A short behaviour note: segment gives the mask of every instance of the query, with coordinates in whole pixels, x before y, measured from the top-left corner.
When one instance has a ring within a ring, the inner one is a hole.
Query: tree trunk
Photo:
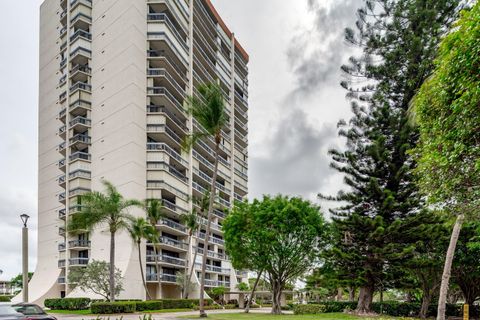
[[[420,311],[419,316],[421,319],[425,319],[426,318],[428,314],[428,310],[430,303],[432,299],[432,294],[429,292],[424,292],[423,294],[421,307]]]
[[[272,282],[272,289],[273,293],[272,302],[272,308],[271,313],[277,315],[278,315],[282,314],[281,307],[281,302],[282,288],[280,283],[276,280],[270,282]]]
[[[188,248],[187,257],[184,272],[184,283],[182,293],[182,298],[186,299],[188,295],[189,285],[188,273],[189,261],[190,260],[189,258],[191,255],[192,234],[192,231],[189,232]]]
[[[349,294],[349,301],[351,302],[355,301],[355,289],[354,287],[350,287],[348,288]]]
[[[337,301],[342,301],[342,299],[343,291],[341,287],[340,286],[337,290],[336,302]]]
[[[368,284],[368,285],[360,287],[358,303],[357,305],[356,312],[357,313],[361,314],[365,313],[369,313],[371,310],[371,304],[373,299],[374,287],[372,284]]]
[[[115,233],[111,231],[110,234],[110,260],[109,279],[109,283],[110,301],[113,302],[115,301]]]
[[[445,320],[446,305],[446,301],[448,292],[449,283],[454,255],[460,232],[464,219],[464,214],[458,214],[454,227],[452,231],[451,237],[449,245],[446,256],[444,268],[442,276],[442,280],[440,289],[437,314],[437,320]]]
[[[155,274],[158,284],[158,291],[161,292],[161,281],[160,270],[160,266],[158,260],[158,255],[157,246],[158,242],[156,240],[153,244],[154,256],[156,274]],[[155,225],[159,224],[157,223],[159,222],[155,222]],[[162,297],[158,297],[156,298],[160,298]]]
[[[208,248],[208,243],[210,234],[211,222],[213,214],[214,201],[216,196],[216,181],[218,168],[219,146],[220,141],[219,141],[218,137],[215,137],[216,146],[215,147],[215,154],[214,169],[213,173],[211,189],[209,206],[207,215],[208,219],[204,243],[204,249],[202,262],[201,277],[200,294],[199,309],[199,313],[200,317],[207,317],[204,307],[205,283],[205,278],[207,258]]]
[[[189,273],[187,282],[187,286],[190,286],[191,280],[195,267],[196,259],[198,252],[198,246],[195,250],[194,256],[191,264],[191,268]],[[186,290],[186,294],[185,298],[188,299],[189,294],[189,290]]]
[[[252,302],[255,291],[261,277],[263,270],[260,270],[258,274],[255,282],[252,289],[251,294],[249,298],[247,301],[245,309],[245,313],[249,313],[251,302]]]
[[[143,284],[146,291],[147,298],[151,301],[151,297],[148,289],[146,284],[145,275],[143,270],[143,266],[141,254],[141,242],[139,241],[137,242],[138,250],[138,255],[140,267],[140,270]]]

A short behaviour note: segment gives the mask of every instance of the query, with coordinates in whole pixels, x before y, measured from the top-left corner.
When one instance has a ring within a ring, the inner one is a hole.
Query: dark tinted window
[[[15,306],[14,308],[19,312],[25,315],[38,315],[45,314],[44,312],[39,306],[35,305],[23,305],[19,306]]]

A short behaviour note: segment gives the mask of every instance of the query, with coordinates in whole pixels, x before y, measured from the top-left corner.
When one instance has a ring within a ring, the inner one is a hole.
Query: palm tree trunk
[[[158,262],[158,259],[157,242],[153,242],[155,260],[156,272],[156,277],[158,284],[158,291],[161,292],[161,283],[160,270],[160,266]],[[160,298],[162,297],[158,297],[156,298]]]
[[[195,249],[195,250],[193,259],[191,265],[190,271],[189,273],[187,282],[188,286],[189,286],[191,282],[191,278],[192,278],[195,267],[196,258],[198,253],[198,248]],[[188,297],[189,293],[187,289],[186,295],[186,299],[188,299]]]
[[[452,265],[455,251],[459,236],[462,225],[465,217],[464,214],[458,214],[457,218],[452,232],[450,241],[446,256],[439,295],[437,315],[437,320],[445,320],[446,304],[447,297]]]
[[[115,301],[115,232],[110,231],[110,260],[109,281],[110,301],[113,302]]]
[[[138,251],[138,255],[140,267],[140,270],[143,284],[146,291],[147,298],[151,301],[151,297],[148,289],[146,284],[145,275],[143,270],[143,266],[141,254],[141,243],[139,240],[137,243]]]
[[[202,262],[200,293],[199,309],[200,317],[207,317],[207,315],[204,308],[205,280],[206,267],[208,248],[209,235],[210,235],[211,222],[213,214],[213,210],[214,202],[216,194],[216,182],[218,167],[219,145],[220,141],[216,136],[215,138],[216,144],[215,149],[215,153],[214,170],[212,180],[210,198],[209,206],[207,215],[208,219],[204,243],[204,250]]]
[[[185,298],[188,296],[189,284],[188,274],[189,260],[189,256],[190,258],[192,251],[191,253],[192,235],[193,237],[192,231],[189,232],[188,249],[187,256],[184,273],[184,283],[182,297],[183,298],[187,299]]]
[[[252,289],[251,294],[249,298],[248,300],[247,298],[247,303],[245,309],[245,313],[249,313],[251,302],[252,302],[255,291],[260,279],[263,272],[263,270],[260,270],[258,274],[255,282]]]

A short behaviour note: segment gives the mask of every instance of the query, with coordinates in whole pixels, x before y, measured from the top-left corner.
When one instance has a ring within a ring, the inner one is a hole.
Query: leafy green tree
[[[275,197],[266,196],[261,200],[254,200],[252,204],[245,203],[237,203],[226,218],[223,227],[227,250],[234,265],[245,265],[254,266],[253,270],[264,270],[273,291],[273,301],[272,314],[281,314],[280,300],[283,291],[289,282],[293,282],[300,277],[315,264],[319,257],[320,252],[324,249],[324,242],[328,227],[318,207],[313,205],[308,201],[297,198],[290,198],[279,195]],[[247,261],[243,255],[249,256]]]
[[[413,247],[414,243],[403,243],[402,231],[408,226],[402,227],[406,219],[417,214],[424,205],[411,171],[416,166],[407,151],[416,145],[417,137],[416,129],[408,123],[407,111],[411,100],[422,83],[431,72],[438,42],[445,30],[457,16],[459,0],[367,0],[358,11],[357,31],[346,29],[346,41],[362,50],[361,57],[350,57],[349,64],[342,67],[348,78],[341,84],[347,91],[347,97],[352,99],[353,116],[348,124],[341,120],[339,135],[347,139],[346,150],[332,150],[332,167],[343,174],[349,191],[341,192],[331,200],[341,201],[342,206],[332,211],[335,227],[338,232],[335,239],[332,257],[345,280],[349,278],[360,285],[357,313],[369,312],[375,290],[393,287],[397,279],[396,275]]]
[[[111,273],[110,264],[104,261],[92,260],[86,267],[80,268],[71,268],[68,277],[68,282],[78,287],[84,291],[90,291],[103,297],[107,300],[113,301],[115,297],[111,296],[112,292],[116,297],[123,289],[121,272],[117,267],[114,272],[115,284],[114,291],[111,290],[111,282],[110,275]]]
[[[157,226],[162,218],[163,219],[165,215],[163,211],[163,205],[161,201],[157,199],[147,199],[144,205],[146,213],[147,219],[152,227],[157,230]],[[161,277],[159,276],[160,268],[158,257],[158,253],[159,237],[158,230],[156,234],[152,233],[150,241],[151,241],[153,245],[153,249],[155,258],[156,278],[158,282],[158,287],[161,288]]]
[[[478,76],[480,72],[480,44],[478,40],[480,36],[480,4],[476,3],[471,10],[464,12],[452,31],[442,40],[432,76],[424,83],[413,103],[413,112],[420,131],[420,141],[414,152],[418,163],[416,171],[422,191],[427,194],[430,202],[448,209],[456,218],[446,256],[439,299],[437,320],[445,320],[445,307],[455,249],[463,222],[467,218],[477,215],[480,207],[480,150],[479,146],[480,136],[480,115],[478,108],[480,101],[480,80]]]
[[[194,288],[196,287],[196,283],[195,283],[188,278],[188,274],[187,274],[184,272],[177,272],[176,275],[176,281],[177,285],[182,289],[180,290],[184,293],[187,293],[189,289]],[[185,295],[185,299],[188,299],[188,296]]]
[[[106,193],[94,191],[82,195],[82,208],[80,212],[73,215],[68,226],[69,233],[75,234],[87,230],[91,231],[96,228],[107,226],[110,236],[110,292],[109,296],[111,301],[115,301],[115,276],[114,272],[115,268],[115,237],[117,232],[128,229],[128,225],[132,217],[128,212],[129,208],[142,205],[141,201],[124,199],[123,197],[111,183],[107,181],[101,181],[106,189]]]
[[[21,289],[22,287],[23,289],[23,275],[21,274],[16,275],[18,276],[13,277],[10,281],[11,287],[16,289],[17,290],[13,293],[17,294],[20,293]],[[30,281],[33,275],[33,272],[28,272],[28,277],[29,281]]]
[[[470,221],[472,222],[465,223],[460,233],[452,268],[452,281],[458,286],[462,292],[466,303],[472,306],[480,297],[480,267],[479,263],[480,259],[480,248],[476,244],[480,235],[480,222],[476,221]]]
[[[224,286],[218,286],[220,287],[215,287],[210,289],[208,292],[209,296],[215,301],[218,302],[223,305],[224,303],[224,298],[223,298],[227,290],[226,289]]]
[[[248,291],[250,288],[249,284],[244,282],[241,282],[237,284],[236,288],[240,291]]]
[[[209,138],[213,138],[215,146],[214,151],[214,167],[212,180],[210,188],[210,198],[207,216],[207,223],[204,244],[204,250],[207,250],[210,233],[213,214],[214,204],[216,196],[216,187],[217,181],[220,145],[222,140],[222,131],[226,126],[228,122],[226,111],[226,105],[222,90],[219,84],[213,83],[201,84],[197,89],[199,96],[190,96],[186,98],[187,110],[199,124],[203,127],[204,131],[194,133],[186,138],[183,145],[184,149],[189,150],[198,140]],[[207,252],[204,252],[202,263],[199,311],[201,317],[206,317],[204,306],[205,276],[207,261]]]
[[[157,230],[148,222],[144,218],[140,217],[138,218],[134,218],[130,221],[130,225],[127,227],[129,232],[130,236],[136,245],[138,253],[139,264],[142,280],[148,299],[151,299],[151,296],[146,284],[145,276],[143,268],[145,267],[142,261],[142,254],[141,256],[142,248],[141,244],[144,239],[149,240],[153,238],[157,235]]]

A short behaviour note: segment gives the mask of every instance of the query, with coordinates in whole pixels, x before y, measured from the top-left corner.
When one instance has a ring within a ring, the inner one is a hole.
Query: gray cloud
[[[344,29],[354,23],[358,0],[335,1],[330,7],[326,7],[317,0],[308,0],[308,9],[314,16],[313,24],[304,30],[299,31],[292,39],[286,51],[287,61],[296,83],[277,108],[283,110],[275,124],[271,134],[262,144],[268,150],[261,156],[253,155],[251,159],[251,176],[254,180],[251,184],[251,195],[257,197],[264,193],[281,193],[305,196],[313,200],[319,191],[335,193],[339,186],[341,178],[337,172],[329,168],[330,158],[327,153],[329,148],[336,147],[340,144],[335,124],[342,117],[329,117],[332,121],[325,120],[327,114],[335,113],[337,109],[348,108],[348,102],[330,97],[328,91],[338,87],[341,75],[340,66],[352,52],[343,41]]]
[[[306,196],[312,199],[312,193],[318,190],[319,184],[325,183],[334,172],[328,169],[327,151],[329,147],[330,137],[335,135],[335,126],[325,125],[318,128],[308,122],[308,114],[298,109],[294,109],[287,116],[281,126],[277,127],[273,135],[263,144],[268,147],[267,156],[253,156],[251,160],[251,176],[256,178],[252,188],[251,193],[255,195],[279,193]]]

